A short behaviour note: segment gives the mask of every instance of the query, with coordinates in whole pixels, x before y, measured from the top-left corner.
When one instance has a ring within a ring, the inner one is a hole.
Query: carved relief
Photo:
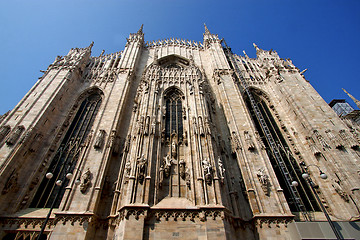
[[[347,134],[345,130],[340,130],[339,133],[340,138],[344,141],[342,142],[348,143],[348,144],[351,148],[355,149],[359,147],[359,145],[357,141]]]
[[[185,159],[181,159],[179,162],[179,173],[181,178],[185,180],[186,168],[186,164],[184,160]]]

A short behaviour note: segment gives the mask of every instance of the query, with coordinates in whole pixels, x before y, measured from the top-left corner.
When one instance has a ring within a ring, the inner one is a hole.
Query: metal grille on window
[[[65,188],[68,184],[69,180],[65,178],[66,173],[73,171],[80,156],[86,139],[90,132],[92,125],[101,103],[101,96],[98,94],[93,94],[86,98],[82,103],[79,108],[56,153],[50,164],[48,171],[53,173],[53,177],[50,179],[44,178],[40,185],[38,190],[30,206],[35,208],[50,207],[58,191],[60,191],[55,207],[59,207],[62,197],[65,192]],[[55,185],[56,181],[60,179],[65,181],[61,188]]]

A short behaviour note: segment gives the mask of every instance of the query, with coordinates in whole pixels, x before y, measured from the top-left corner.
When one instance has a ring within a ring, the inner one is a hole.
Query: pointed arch
[[[174,86],[172,86],[164,91],[164,100],[166,109],[165,120],[165,135],[166,139],[170,139],[170,136],[174,134],[174,132],[177,136],[182,137],[183,131],[183,125],[182,118],[183,120],[182,111],[182,99],[184,98],[184,94],[182,92],[178,87]]]
[[[59,207],[67,185],[69,181],[65,176],[68,173],[73,171],[84,147],[86,141],[91,131],[92,126],[102,101],[103,93],[99,88],[94,87],[89,89],[88,89],[81,94],[69,114],[70,115],[74,112],[76,112],[74,117],[68,116],[68,119],[73,118],[63,138],[52,159],[47,172],[51,172],[54,176],[50,179],[47,179],[45,175],[36,193],[30,206],[35,208],[50,207],[54,201],[54,208]],[[66,181],[60,186],[55,186],[58,180]],[[65,121],[64,126],[68,125],[67,121]]]
[[[287,131],[284,125],[279,126],[274,116],[273,116],[275,109],[270,99],[266,93],[259,89],[251,87],[250,90],[254,100],[264,119],[266,125],[267,125],[271,135],[277,146],[277,150],[280,154],[281,158],[285,165],[288,172],[287,174],[282,171],[269,143],[261,123],[257,117],[248,96],[244,92],[244,99],[259,136],[265,147],[268,156],[279,183],[284,192],[285,197],[292,212],[309,211],[319,211],[320,209],[312,192],[305,180],[301,177],[302,171],[298,164],[284,135],[284,131]],[[298,206],[291,191],[291,187],[288,179],[289,177],[299,183],[297,190],[298,191],[302,206]]]

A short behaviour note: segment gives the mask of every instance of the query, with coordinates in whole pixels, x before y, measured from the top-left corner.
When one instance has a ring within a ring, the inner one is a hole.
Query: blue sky
[[[327,0],[248,0],[228,1],[200,0],[184,1],[168,0],[101,0],[58,0],[46,1],[40,0],[26,1],[14,0],[10,1],[0,0],[0,71],[1,75],[0,102],[0,115],[11,109],[16,105],[42,74],[39,70],[45,70],[57,55],[66,55],[70,48],[87,46],[94,40],[93,56],[99,55],[103,49],[108,53],[116,52],[124,49],[126,38],[129,33],[136,32],[143,23],[146,41],[174,37],[202,41],[204,21],[212,33],[216,33],[228,43],[237,54],[241,54],[244,49],[250,57],[256,57],[252,42],[257,43],[261,49],[275,49],[282,58],[291,58],[296,66],[302,70],[307,68],[306,77],[327,103],[336,98],[344,98],[356,107],[340,88],[344,88],[360,100],[360,88],[358,71],[360,63],[360,0],[341,0],[337,1]]]

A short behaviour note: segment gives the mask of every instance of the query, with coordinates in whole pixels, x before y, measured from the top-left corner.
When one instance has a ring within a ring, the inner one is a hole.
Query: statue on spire
[[[355,103],[360,110],[360,101],[358,100],[350,94],[343,88],[342,89]]]

